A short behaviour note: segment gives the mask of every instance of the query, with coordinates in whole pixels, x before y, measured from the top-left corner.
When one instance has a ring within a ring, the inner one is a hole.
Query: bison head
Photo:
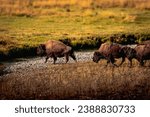
[[[93,60],[94,62],[98,63],[99,60],[104,58],[102,54],[100,52],[96,51],[95,53],[94,51]]]
[[[37,48],[37,55],[43,56],[44,54],[45,56],[46,50],[45,45],[44,44],[40,44]]]

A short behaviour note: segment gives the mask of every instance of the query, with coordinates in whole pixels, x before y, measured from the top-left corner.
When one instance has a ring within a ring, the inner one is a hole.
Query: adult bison
[[[134,48],[127,46],[122,46],[122,48],[121,48],[123,52],[124,57],[127,58],[130,62],[130,68],[132,65],[132,59],[135,58],[136,58],[136,52]]]
[[[141,66],[145,65],[144,64],[144,60],[149,60],[150,58],[150,44],[140,44],[136,46],[135,49],[136,53],[136,57],[135,58],[139,61]]]
[[[69,59],[69,55],[71,57],[76,61],[76,56],[75,58],[74,52],[72,48],[73,47],[68,46],[63,43],[59,41],[54,40],[50,40],[44,44],[40,44],[37,48],[37,54],[42,56],[45,55],[46,55],[46,58],[45,63],[46,63],[49,57],[53,58],[54,62],[53,61],[54,65],[57,59],[57,57],[65,57],[66,59],[66,63],[67,63]]]
[[[131,48],[126,46],[122,48],[122,49],[124,53],[125,57],[127,57],[130,62],[130,66],[132,66],[132,59],[135,58],[140,64],[142,67],[144,64],[144,60],[150,60],[150,44],[148,43],[144,44],[139,44],[134,47],[136,48]]]
[[[150,44],[150,40],[145,40],[147,41],[144,41],[140,44]]]
[[[114,43],[103,43],[98,50],[94,52],[93,59],[94,62],[99,63],[97,62],[101,59],[106,59],[107,61],[107,65],[110,61],[113,65],[117,66],[118,65],[114,64],[115,62],[115,58],[122,58],[122,63],[121,61],[120,65],[125,61],[125,57],[124,52],[122,49],[122,46],[118,44]]]

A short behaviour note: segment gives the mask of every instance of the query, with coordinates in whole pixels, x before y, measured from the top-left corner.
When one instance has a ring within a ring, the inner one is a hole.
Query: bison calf
[[[50,56],[52,58],[54,59],[54,63],[53,61],[54,65],[57,59],[57,57],[65,57],[66,59],[66,63],[68,62],[69,58],[69,56],[73,58],[74,61],[76,61],[76,58],[73,50],[72,47],[68,46],[63,43],[59,41],[54,40],[50,40],[44,44],[40,44],[38,48],[37,49],[37,54],[42,56],[45,55],[46,55],[46,57],[45,64]]]

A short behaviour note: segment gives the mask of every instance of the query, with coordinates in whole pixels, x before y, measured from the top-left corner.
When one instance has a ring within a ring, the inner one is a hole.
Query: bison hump
[[[104,53],[108,53],[108,54],[113,52],[117,52],[121,49],[120,45],[113,43],[104,43],[104,45],[103,43],[99,49],[100,52]]]
[[[46,49],[59,49],[57,50],[62,49],[66,48],[66,45],[59,41],[51,40],[49,40],[46,44]]]

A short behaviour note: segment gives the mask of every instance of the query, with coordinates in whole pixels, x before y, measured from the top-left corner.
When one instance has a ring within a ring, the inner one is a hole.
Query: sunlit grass
[[[107,40],[111,35],[118,34],[122,34],[145,35],[149,35],[150,25],[150,11],[145,9],[141,10],[142,9],[130,8],[102,8],[94,6],[86,7],[84,6],[89,6],[87,5],[93,1],[84,2],[79,3],[81,4],[83,3],[84,8],[74,4],[79,4],[73,0],[71,1],[66,1],[58,2],[55,7],[56,1],[54,0],[51,7],[43,7],[42,4],[38,8],[35,4],[39,2],[39,6],[41,3],[49,5],[51,1],[47,2],[37,1],[32,4],[29,1],[25,3],[24,2],[20,3],[25,7],[21,7],[19,11],[17,6],[18,2],[9,3],[8,7],[15,7],[16,9],[11,10],[8,8],[6,13],[5,10],[1,10],[0,23],[0,52],[8,53],[11,49],[16,48],[22,48],[26,46],[33,47],[50,39],[56,39],[56,40],[68,38],[71,39],[73,44],[77,46],[77,43],[88,43],[95,47],[93,44],[94,42],[90,41],[94,38],[99,37],[103,40]],[[143,40],[143,37],[139,36],[137,36],[138,40]],[[2,3],[2,5],[5,9],[5,4]],[[7,44],[2,44],[4,40]],[[32,5],[26,5],[30,3]],[[101,3],[100,1],[95,1]]]
[[[15,15],[22,16],[27,15],[25,16],[40,15],[45,15],[54,14],[57,12],[52,12],[54,11],[50,8],[58,8],[56,7],[65,8],[63,9],[69,12],[71,7],[75,7],[77,9],[82,8],[80,9],[84,9],[91,8],[89,9],[102,8],[106,8],[119,7],[128,8],[145,9],[150,9],[150,1],[148,0],[83,0],[79,2],[78,0],[24,0],[26,1],[18,0],[1,0],[0,13],[0,14],[11,15]]]
[[[98,9],[93,11],[93,14],[95,12],[99,13],[96,15],[89,15],[85,16],[81,11],[78,15],[79,16],[74,16],[74,14],[71,14],[68,16],[62,13],[64,16],[59,15],[61,16],[56,15],[52,16],[42,16],[29,18],[27,17],[18,17],[14,16],[10,17],[6,16],[1,16],[0,19],[0,23],[1,37],[6,39],[5,37],[9,37],[8,39],[14,39],[12,40],[19,44],[23,44],[36,45],[49,39],[57,39],[69,37],[69,38],[73,37],[77,39],[79,39],[82,37],[92,36],[97,35],[108,35],[120,33],[145,33],[145,29],[149,34],[148,30],[150,27],[148,23],[150,21],[148,20],[149,16],[142,16],[143,12],[144,11],[139,11],[133,10],[132,13],[127,10],[123,11],[118,9],[102,10]]]

